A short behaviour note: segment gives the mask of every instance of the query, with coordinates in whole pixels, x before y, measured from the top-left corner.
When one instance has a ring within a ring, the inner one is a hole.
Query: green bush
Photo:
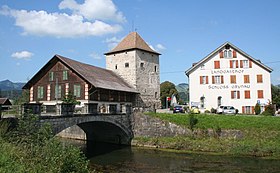
[[[194,128],[198,122],[198,119],[192,114],[190,114],[189,117],[189,127],[193,132]]]
[[[41,172],[51,173],[56,172],[65,173],[72,172],[85,173],[89,172],[88,166],[88,162],[85,157],[77,147],[71,146],[65,146],[60,142],[54,138],[51,132],[51,126],[47,124],[41,126],[37,123],[38,121],[38,117],[34,115],[25,115],[18,123],[18,127],[12,131],[4,138],[0,136],[0,172],[23,173],[28,172],[32,173]]]
[[[274,116],[275,111],[274,106],[273,104],[269,104],[265,106],[265,110],[262,114],[262,115],[267,116]]]
[[[260,114],[261,110],[260,104],[256,103],[254,110],[255,108],[255,114],[258,115]]]

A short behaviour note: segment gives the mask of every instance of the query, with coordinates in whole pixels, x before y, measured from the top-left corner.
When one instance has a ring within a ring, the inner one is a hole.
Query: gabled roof
[[[196,69],[200,67],[200,66],[211,58],[212,58],[213,55],[219,52],[225,48],[227,46],[229,46],[233,48],[233,49],[249,59],[250,60],[261,67],[269,72],[270,72],[274,71],[269,67],[265,65],[258,60],[255,59],[237,47],[231,43],[230,42],[226,42],[223,44],[208,55],[204,58],[198,62],[190,68],[189,69],[185,71],[185,73],[187,76]]]
[[[159,55],[161,54],[157,52],[150,48],[148,45],[141,37],[137,32],[132,32],[126,36],[117,46],[110,51],[104,54],[107,55],[108,55],[120,52],[136,49],[142,50]]]
[[[0,105],[12,105],[12,104],[8,98],[0,98]]]
[[[115,73],[113,71],[94,66],[76,61],[59,55],[56,55],[30,80],[28,82],[23,88],[24,89],[28,89],[32,86],[44,75],[49,71],[49,69],[59,61],[63,63],[63,64],[74,72],[84,80],[91,84],[92,85],[97,88],[109,89],[112,90],[121,91],[132,92],[137,93],[137,91],[127,83],[121,77]]]

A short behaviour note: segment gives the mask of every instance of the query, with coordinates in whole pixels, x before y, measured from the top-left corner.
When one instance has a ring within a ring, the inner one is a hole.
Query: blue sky
[[[187,82],[187,78],[184,73],[192,64],[203,58],[226,41],[230,42],[256,59],[259,59],[274,70],[271,76],[273,84],[280,84],[280,57],[278,53],[280,49],[280,0],[237,0],[233,1],[215,0],[178,0],[174,1],[166,0],[39,0],[0,0],[0,81],[8,79],[14,82],[25,82],[29,79],[56,54],[62,55],[83,62],[105,68],[105,58],[103,54],[111,49],[124,37],[130,32],[136,30],[146,42],[161,54],[160,59],[161,82],[170,81],[176,84]]]

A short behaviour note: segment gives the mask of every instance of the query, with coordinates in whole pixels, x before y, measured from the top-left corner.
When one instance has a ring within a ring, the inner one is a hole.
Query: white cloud
[[[152,50],[157,51],[153,46],[149,44],[149,46]]]
[[[124,38],[118,39],[117,37],[113,37],[111,38],[107,38],[104,42],[108,44],[108,46],[109,50],[110,50],[117,46],[118,43],[122,41],[121,40]]]
[[[166,48],[161,44],[157,44],[156,47],[157,49],[161,50],[165,50]]]
[[[155,51],[159,52],[166,49],[162,44],[157,44],[155,47],[148,43],[149,47]]]
[[[11,55],[11,57],[18,59],[28,60],[32,59],[31,58],[34,54],[28,51],[23,51],[19,52],[16,52]]]
[[[65,13],[49,13],[45,11],[37,11],[33,10],[31,11],[10,9],[8,6],[3,6],[0,10],[0,14],[8,16],[15,18],[15,25],[21,27],[23,30],[23,34],[27,35],[29,34],[33,35],[46,36],[54,36],[59,38],[62,37],[71,37],[94,36],[98,36],[111,33],[116,33],[122,30],[122,26],[118,24],[111,25],[97,19],[102,18],[100,17],[93,21],[87,21],[83,16],[79,14],[75,14],[69,15]],[[70,0],[68,3],[67,7],[72,7],[69,4]],[[84,3],[86,4],[88,0]],[[61,2],[66,2],[65,0]]]
[[[94,59],[99,60],[103,58],[97,54],[98,53],[92,52],[89,56],[93,58]]]
[[[118,11],[116,6],[115,5],[112,1],[113,0],[85,0],[83,4],[79,4],[74,0],[63,0],[59,5],[59,9],[68,9],[73,10],[74,13],[77,14],[84,16],[86,19],[91,20],[106,20],[120,22],[125,22],[126,20],[122,13],[123,12]]]

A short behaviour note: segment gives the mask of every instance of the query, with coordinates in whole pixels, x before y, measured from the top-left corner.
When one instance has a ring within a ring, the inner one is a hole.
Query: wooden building
[[[44,113],[57,112],[57,105],[61,104],[63,98],[71,92],[81,104],[75,107],[82,113],[123,113],[129,111],[133,105],[133,102],[138,92],[118,75],[112,71],[79,62],[56,54],[47,64],[34,75],[23,88],[29,90],[30,94],[30,103],[42,103]]]

